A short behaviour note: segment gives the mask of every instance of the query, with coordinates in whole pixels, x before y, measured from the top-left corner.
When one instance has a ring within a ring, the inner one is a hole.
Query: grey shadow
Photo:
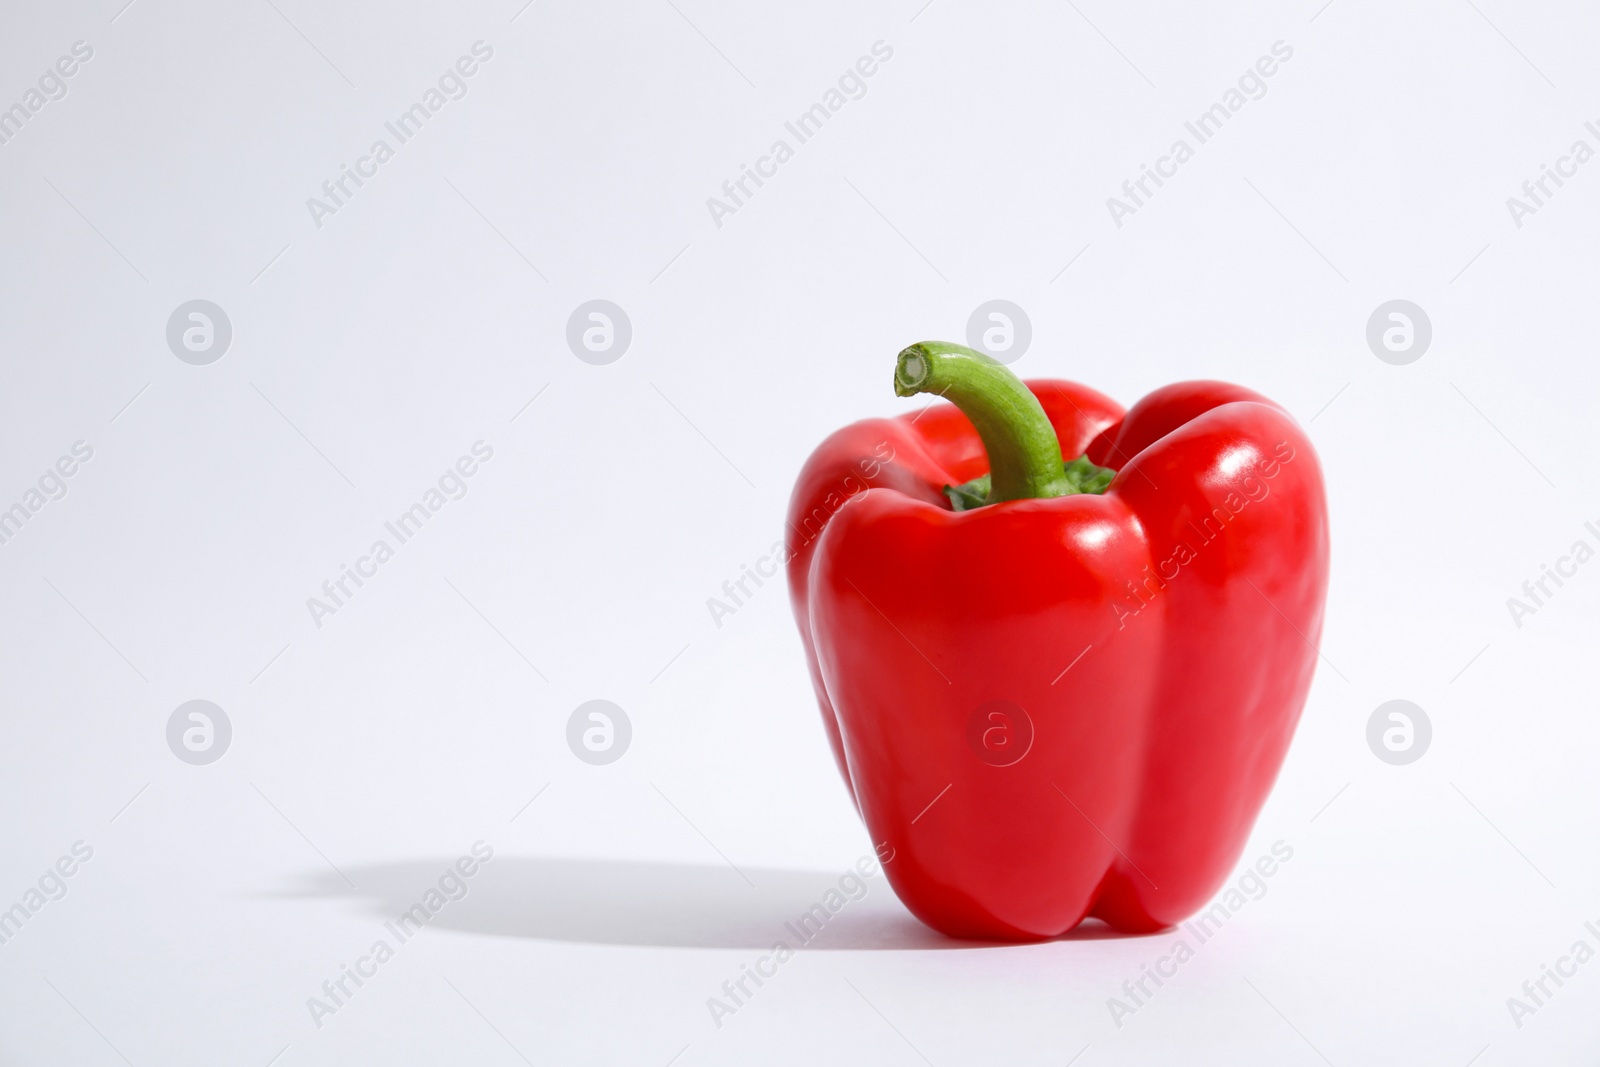
[[[830,914],[819,930],[800,927],[800,920],[839,886],[843,872],[805,871],[701,865],[496,855],[465,882],[466,895],[448,900],[428,919],[427,926],[484,935],[587,944],[668,947],[768,949],[779,939],[796,948],[828,950],[948,950],[1009,947],[999,943],[952,940],[921,924],[898,902],[881,871],[864,880],[867,893]],[[440,884],[454,860],[444,858],[345,867],[354,890],[340,874],[325,869],[307,873],[300,884],[273,897],[360,899],[376,918],[394,922]],[[1096,940],[1125,937],[1092,919],[1059,940]]]

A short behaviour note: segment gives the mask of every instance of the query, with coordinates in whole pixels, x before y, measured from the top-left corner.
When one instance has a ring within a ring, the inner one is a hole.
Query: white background
[[[1600,563],[1586,567],[1518,628],[1505,603],[1600,518],[1594,448],[1600,163],[1591,163],[1518,228],[1505,202],[1600,119],[1595,13],[1577,4],[1478,1],[1186,4],[904,2],[743,5],[697,0],[320,5],[298,0],[104,0],[28,6],[9,0],[0,16],[0,106],[9,106],[80,39],[95,55],[0,153],[0,508],[12,505],[79,439],[95,456],[1,551],[0,909],[15,903],[79,839],[95,854],[0,952],[0,1063],[9,1064],[710,1064],[1582,1063],[1600,1047],[1600,963],[1589,962],[1518,1028],[1506,1004],[1600,920],[1594,646]],[[1323,664],[1245,863],[1284,840],[1294,859],[1137,1013],[1115,1024],[1106,1002],[1181,937],[1078,937],[1027,947],[957,946],[912,921],[882,880],[718,1029],[705,1004],[870,847],[829,758],[784,590],[773,582],[717,628],[705,602],[779,539],[791,480],[821,437],[852,419],[913,409],[889,388],[895,351],[918,338],[962,339],[972,309],[997,296],[1026,308],[1035,334],[1019,373],[1080,379],[1126,403],[1173,379],[1220,377],[1267,393],[1307,425],[1328,475],[1334,554]],[[318,1028],[306,1003],[478,839],[496,850],[470,889]],[[495,50],[467,87],[320,229],[305,204],[480,39]],[[1114,226],[1105,203],[1281,39],[1294,57],[1139,213]],[[480,439],[495,456],[344,608],[317,627],[305,604]],[[880,39],[894,58],[735,215],[715,226],[705,204]],[[1433,346],[1408,367],[1380,363],[1364,341],[1368,315],[1394,297],[1417,301],[1433,320]],[[592,768],[566,747],[567,716],[595,697],[626,708],[635,738],[619,763]],[[566,348],[567,316],[594,297],[625,307],[635,336],[621,361],[591,367]],[[167,316],[195,297],[225,308],[235,337],[220,362],[191,367],[166,347]],[[225,708],[235,736],[220,762],[190,767],[166,747],[167,717],[196,697]],[[1424,707],[1435,737],[1419,762],[1390,767],[1367,748],[1367,717],[1395,697]]]

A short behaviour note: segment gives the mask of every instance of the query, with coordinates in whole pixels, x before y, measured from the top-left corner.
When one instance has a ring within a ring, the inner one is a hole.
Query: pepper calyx
[[[1103,494],[1117,473],[1115,469],[1096,465],[1085,456],[1081,456],[1062,464],[1067,486],[1066,491],[1059,495]],[[953,511],[960,512],[974,510],[994,502],[990,500],[991,479],[988,473],[958,486],[946,485],[942,490],[950,502]]]

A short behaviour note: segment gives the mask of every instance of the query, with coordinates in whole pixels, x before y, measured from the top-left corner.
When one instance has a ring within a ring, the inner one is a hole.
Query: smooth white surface
[[[1579,4],[1441,3],[979,4],[955,0],[755,6],[688,0],[419,5],[111,0],[0,12],[0,107],[81,39],[95,55],[0,153],[0,506],[8,506],[79,439],[95,456],[1,551],[0,909],[81,839],[95,854],[0,952],[0,1062],[7,1064],[718,1064],[1579,1063],[1600,1047],[1600,962],[1589,962],[1518,1029],[1505,1003],[1600,921],[1594,647],[1600,564],[1585,567],[1518,629],[1504,603],[1600,518],[1594,450],[1600,161],[1589,163],[1518,229],[1504,202],[1599,120],[1592,49],[1600,18]],[[831,764],[780,583],[714,626],[705,602],[778,540],[792,476],[827,431],[857,417],[908,410],[889,388],[894,352],[921,337],[960,339],[974,307],[999,296],[1027,309],[1035,336],[1019,373],[1078,378],[1128,403],[1168,380],[1214,376],[1258,388],[1307,421],[1328,475],[1335,552],[1323,668],[1245,862],[1286,841],[1294,859],[1120,1029],[1106,1005],[1179,935],[975,948],[945,943],[910,920],[881,879],[719,1029],[705,1004],[870,847]],[[314,626],[306,602],[481,439],[494,457],[338,614]],[[305,204],[480,39],[495,52],[455,99],[319,229]],[[306,1004],[480,838],[496,857],[320,1029]],[[1294,58],[1120,230],[1105,203],[1281,39]],[[720,229],[704,204],[881,39],[894,57]],[[1393,297],[1417,301],[1433,320],[1433,347],[1409,367],[1380,363],[1363,339],[1369,313]],[[591,768],[566,748],[568,714],[594,697],[626,708],[635,736],[622,761]],[[566,349],[568,314],[596,297],[625,307],[635,336],[620,362],[591,367]],[[165,346],[168,314],[194,297],[225,308],[235,337],[219,363],[190,367]],[[1393,697],[1423,706],[1435,736],[1420,762],[1392,768],[1366,747],[1367,716]],[[166,748],[168,715],[196,697],[225,708],[235,736],[220,762],[192,768]]]

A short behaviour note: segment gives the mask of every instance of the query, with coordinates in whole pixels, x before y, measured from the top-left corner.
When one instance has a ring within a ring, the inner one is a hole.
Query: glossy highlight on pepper
[[[1060,380],[1021,381],[1002,365],[961,345],[924,341],[901,352],[893,375],[896,395],[943,397],[924,411],[852,424],[827,438],[802,469],[788,511],[788,585],[830,745],[875,844],[893,852],[884,869],[897,894],[919,919],[950,936],[1002,940],[1054,938],[1092,915],[1125,932],[1153,931],[1179,922],[1207,902],[1231,872],[1282,764],[1316,667],[1328,573],[1328,522],[1320,465],[1305,434],[1282,407],[1244,388],[1210,380],[1173,383],[1125,410],[1092,388]]]

